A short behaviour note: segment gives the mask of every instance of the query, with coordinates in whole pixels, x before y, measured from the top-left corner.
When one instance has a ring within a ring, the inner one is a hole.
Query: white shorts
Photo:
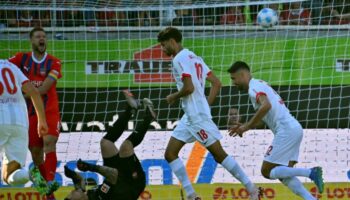
[[[0,125],[0,151],[3,152],[3,164],[7,164],[11,161],[15,161],[19,163],[22,167],[25,165],[27,153],[28,151],[28,141],[29,143],[28,134],[28,128],[22,127],[24,126],[12,125]]]
[[[220,132],[215,123],[211,120],[205,120],[200,123],[191,124],[187,124],[184,119],[185,118],[182,118],[177,125],[172,134],[172,137],[176,138],[178,140],[182,141],[186,143],[191,143],[197,140],[199,142],[203,145],[203,146],[208,147],[214,143],[222,138],[222,136]]]
[[[298,161],[300,145],[303,137],[303,130],[299,123],[295,126],[286,128],[281,131],[276,133],[273,140],[271,145],[266,152],[264,160],[271,163],[278,164],[286,166],[288,166],[289,162],[292,161]]]

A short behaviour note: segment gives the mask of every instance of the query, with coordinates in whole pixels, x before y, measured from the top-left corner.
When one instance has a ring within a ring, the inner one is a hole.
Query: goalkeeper
[[[67,167],[67,164],[64,168],[65,175],[73,180],[75,188],[64,200],[132,200],[137,200],[139,196],[144,190],[146,183],[145,174],[141,166],[141,164],[134,152],[134,148],[141,143],[148,129],[151,122],[156,119],[156,114],[154,110],[153,104],[149,99],[145,98],[143,100],[143,105],[145,109],[145,112],[143,120],[126,140],[122,144],[119,151],[114,144],[122,134],[127,126],[129,120],[134,112],[140,107],[140,103],[133,97],[133,94],[126,90],[123,91],[128,104],[125,112],[120,115],[118,119],[108,131],[106,135],[102,138],[100,143],[101,147],[101,152],[103,159],[103,166],[90,164],[79,159],[77,163],[77,168],[81,171],[87,171],[96,172],[102,175],[105,179],[103,183],[95,188],[87,191],[85,189],[85,184],[83,178],[77,173]]]

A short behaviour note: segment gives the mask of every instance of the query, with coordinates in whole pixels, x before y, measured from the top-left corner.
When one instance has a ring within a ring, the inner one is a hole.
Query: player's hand
[[[46,121],[40,121],[39,119],[38,124],[38,131],[39,137],[43,137],[43,136],[47,135],[48,131],[48,126]]]
[[[170,103],[170,105],[176,102],[176,100],[177,100],[175,95],[173,94],[171,94],[167,96],[166,99],[169,105]]]
[[[249,130],[249,128],[247,124],[242,124],[244,125],[239,126],[236,131],[236,132],[241,138],[243,135],[243,133]]]
[[[236,121],[232,122],[228,125],[231,125],[231,128],[229,128],[228,132],[230,136],[234,137],[237,136],[236,130],[242,125],[242,124]]]
[[[246,124],[242,124],[238,123],[232,127],[229,131],[229,135],[233,137],[237,136],[237,135],[241,137],[243,136],[243,133],[249,130],[249,126]]]

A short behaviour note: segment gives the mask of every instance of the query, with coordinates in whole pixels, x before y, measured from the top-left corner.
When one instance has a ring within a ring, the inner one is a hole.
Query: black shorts
[[[137,200],[140,194],[144,191],[146,184],[145,172],[144,172],[140,162],[136,155],[134,153],[131,157],[121,158],[118,153],[117,155],[110,158],[103,158],[104,166],[115,168],[118,170],[118,175],[117,184],[113,187],[114,193],[119,195],[114,199],[124,199]]]

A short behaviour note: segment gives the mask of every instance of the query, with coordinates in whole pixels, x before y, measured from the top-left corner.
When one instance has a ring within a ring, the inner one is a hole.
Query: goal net
[[[176,178],[163,156],[166,145],[177,122],[183,114],[179,102],[169,106],[164,98],[177,90],[171,72],[171,58],[163,54],[156,38],[159,31],[168,26],[177,26],[184,33],[183,46],[191,50],[203,59],[223,84],[220,94],[211,108],[213,119],[223,134],[222,144],[227,152],[237,160],[253,181],[265,187],[265,199],[297,199],[280,182],[264,179],[259,171],[265,153],[273,138],[270,130],[264,128],[252,130],[243,138],[230,138],[227,134],[227,116],[230,109],[234,109],[239,114],[241,122],[246,122],[254,112],[247,95],[233,87],[227,70],[234,61],[242,60],[250,65],[254,77],[268,82],[281,96],[293,115],[299,120],[305,130],[299,158],[299,167],[323,166],[326,192],[319,196],[323,199],[350,199],[349,170],[350,118],[350,2],[345,0],[312,1],[294,0],[259,1],[194,0],[110,1],[105,0],[95,1],[89,0],[67,1],[63,0],[43,1],[12,1],[0,0],[0,59],[6,59],[18,52],[31,51],[28,34],[33,26],[43,26],[47,33],[49,53],[61,59],[63,76],[58,82],[61,116],[61,133],[58,144],[58,160],[56,179],[64,186],[73,184],[63,176],[63,167],[66,163],[75,169],[78,158],[101,164],[99,141],[107,129],[117,118],[125,103],[121,90],[128,88],[140,99],[149,98],[153,101],[158,112],[158,120],[154,122],[144,141],[136,150],[147,176],[147,188],[141,199],[180,199],[185,196]],[[230,174],[223,169],[203,147],[195,143],[186,145],[180,154],[197,192],[205,199],[247,199],[247,193]],[[257,14],[264,6],[276,10],[279,16],[279,25],[267,29],[260,27],[256,21]],[[87,180],[100,183],[104,178],[94,173],[82,173]],[[128,130],[117,145],[134,129],[139,117],[138,113],[129,123]],[[314,185],[307,179],[301,178],[309,190],[318,195]],[[0,194],[10,188],[0,189]],[[28,165],[32,162],[28,153]],[[7,187],[2,181],[0,187]],[[63,188],[59,195],[66,193]]]

